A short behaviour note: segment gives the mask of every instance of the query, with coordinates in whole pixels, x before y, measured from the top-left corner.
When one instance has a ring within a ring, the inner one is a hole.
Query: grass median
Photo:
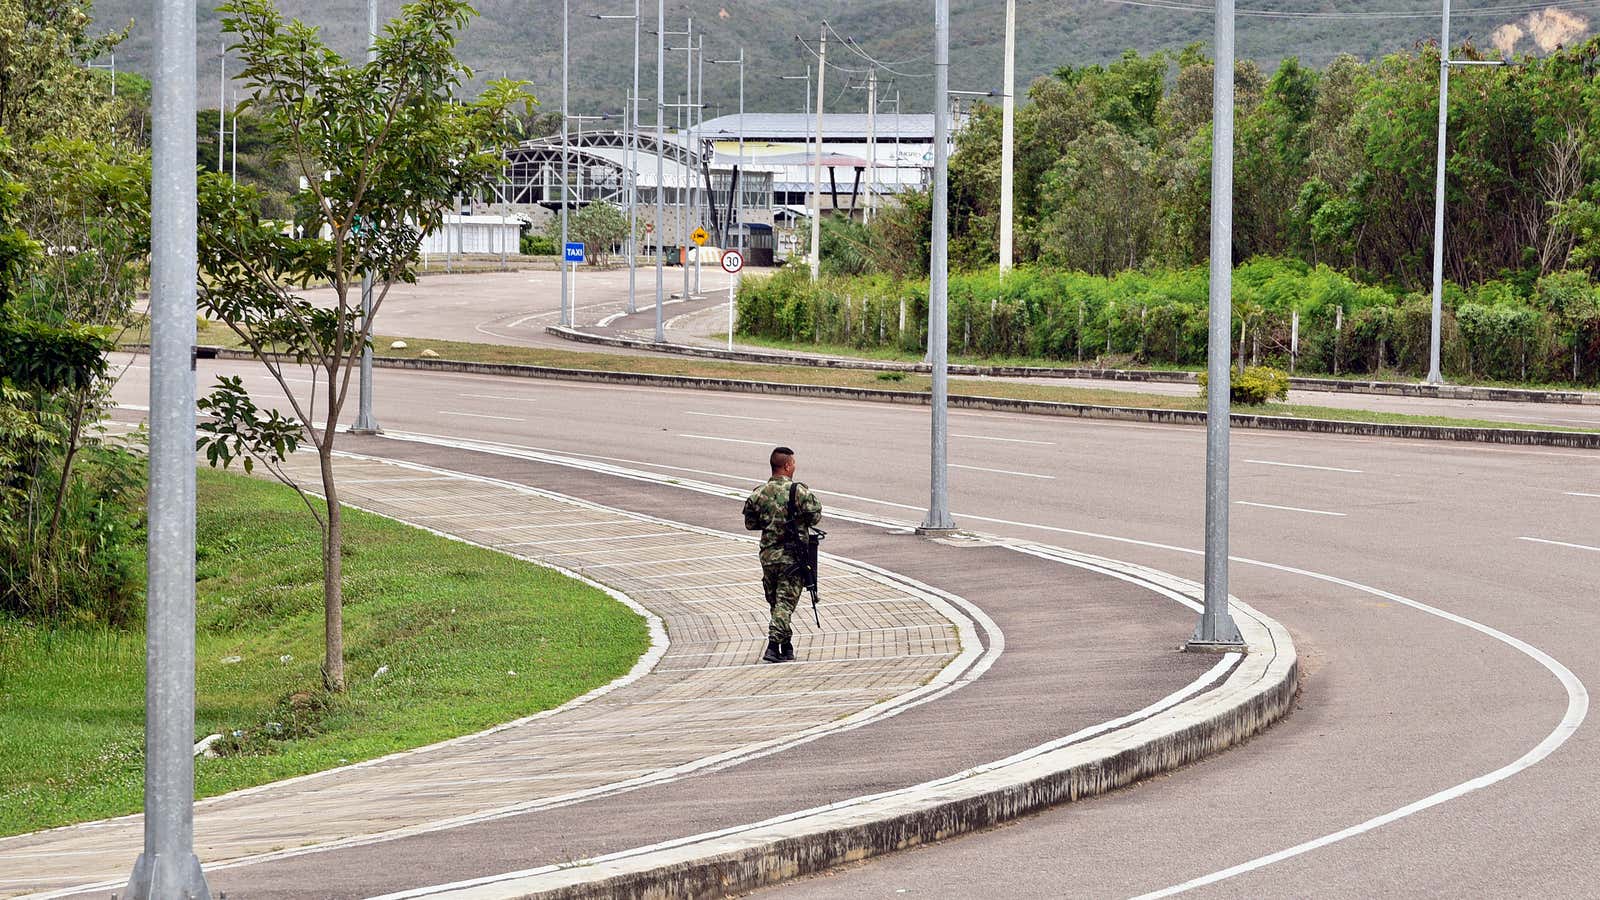
[[[931,388],[930,377],[921,374],[727,361],[638,352],[609,352],[491,344],[381,335],[374,340],[377,356],[413,359],[430,349],[441,359],[468,362],[527,365],[567,369],[697,377],[928,393]],[[1048,379],[1029,381],[997,378],[952,376],[949,382],[950,394],[1143,409],[1203,411],[1206,406],[1197,389],[1187,396],[1057,384]],[[1573,432],[1592,432],[1600,429],[1387,412],[1292,403],[1270,403],[1260,406],[1234,405],[1234,412],[1278,417],[1366,423]],[[207,323],[200,328],[200,344],[237,348],[237,338],[221,324]],[[405,341],[406,347],[394,350],[390,345],[397,340]]]
[[[196,738],[224,734],[221,757],[197,759],[197,795],[209,796],[351,763],[473,732],[559,705],[628,671],[649,644],[644,620],[601,591],[542,567],[355,510],[345,512],[345,613],[348,692],[331,696],[320,689],[322,628],[319,532],[298,498],[278,484],[202,469],[199,473]],[[0,836],[139,811],[142,801],[145,642],[142,631],[50,627],[0,619]]]

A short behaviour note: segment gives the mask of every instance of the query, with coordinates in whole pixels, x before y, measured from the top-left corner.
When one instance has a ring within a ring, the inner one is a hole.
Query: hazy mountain
[[[803,4],[782,0],[675,0],[668,4],[668,30],[682,31],[686,15],[705,36],[706,58],[732,58],[746,48],[746,108],[763,111],[800,110],[804,82],[778,80],[780,74],[804,74],[812,55],[795,38],[802,33],[814,48],[822,20],[894,71],[881,70],[882,96],[891,101],[898,90],[908,111],[926,110],[931,92],[931,0],[822,0]],[[1107,62],[1130,48],[1149,52],[1211,39],[1212,17],[1207,9],[1166,9],[1158,6],[1203,6],[1206,0],[1138,0],[1155,6],[1091,0],[1018,0],[1018,76],[1020,85],[1063,66]],[[1323,13],[1373,12],[1407,15],[1379,19],[1238,17],[1238,53],[1270,67],[1288,55],[1319,66],[1343,51],[1367,58],[1438,37],[1438,5],[1415,0],[1247,0],[1240,10]],[[461,51],[480,76],[509,75],[530,81],[548,109],[560,109],[561,5],[553,0],[479,0],[480,17],[466,33]],[[620,111],[631,78],[632,22],[594,20],[594,13],[631,14],[628,0],[571,0],[571,90],[573,112]],[[1586,37],[1592,27],[1587,15],[1552,7],[1527,15],[1456,13],[1452,25],[1453,40],[1536,53]],[[952,89],[985,90],[1000,88],[1004,6],[1000,0],[952,0]],[[319,25],[334,48],[354,54],[362,50],[366,17],[364,0],[282,0],[286,14]],[[96,13],[108,30],[132,21],[130,38],[118,53],[117,66],[147,73],[151,54],[150,0],[101,0]],[[220,51],[219,16],[200,0],[201,106],[216,107]],[[706,65],[705,100],[733,113],[737,102],[737,67]],[[851,89],[852,74],[831,67],[826,87],[829,109],[863,110],[866,92]],[[641,81],[645,97],[653,95],[655,6],[645,2]],[[868,60],[830,35],[830,64],[864,70]],[[673,101],[684,88],[684,53],[668,54],[666,94]],[[379,0],[380,17],[394,14],[397,0]]]

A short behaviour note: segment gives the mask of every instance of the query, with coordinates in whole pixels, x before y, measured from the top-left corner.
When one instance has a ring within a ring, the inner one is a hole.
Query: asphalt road
[[[1239,431],[1233,448],[1233,553],[1233,588],[1234,593],[1286,624],[1296,637],[1307,677],[1300,708],[1264,736],[1206,762],[1104,798],[1072,805],[1005,827],[774,890],[802,897],[1130,896],[1160,890],[1265,857],[1269,860],[1196,891],[1205,896],[1593,896],[1600,873],[1592,837],[1600,827],[1599,750],[1592,727],[1577,727],[1588,704],[1582,683],[1600,679],[1592,641],[1600,622],[1589,575],[1600,551],[1600,486],[1595,453]],[[750,484],[769,445],[782,442],[798,449],[802,477],[835,505],[916,521],[926,506],[927,411],[881,405],[378,370],[376,415],[385,429],[490,440],[612,460],[632,468],[735,485]],[[1201,429],[952,411],[951,505],[963,527],[1027,537],[1199,578],[1204,435]],[[1095,652],[1095,629],[1068,624],[1045,636],[1063,655]],[[249,364],[203,362],[202,385],[217,371],[243,371],[252,390],[270,387]],[[117,393],[127,403],[142,404],[142,369],[133,369]],[[1324,844],[1280,860],[1269,856],[1319,839]]]
[[[591,352],[644,353],[569,342],[546,334],[544,328],[559,322],[560,274],[558,270],[426,276],[415,285],[394,285],[379,312],[379,330],[387,334],[461,341],[546,347]],[[1291,390],[1289,403],[1348,409],[1521,423],[1534,427],[1600,427],[1600,406],[1399,397]],[[654,329],[655,270],[640,269],[636,285],[636,314],[625,315],[630,272],[622,268],[602,271],[580,271],[575,277],[575,322],[578,326],[653,335]],[[729,278],[714,266],[705,265],[700,283],[704,292],[686,303],[673,297],[683,289],[681,269],[667,268],[662,315],[669,341],[708,343],[708,335],[726,335],[726,295]],[[1020,379],[1039,383],[1172,396],[1193,396],[1197,389],[1192,385],[1109,381],[1098,379]],[[312,291],[309,298],[329,297],[328,291]]]

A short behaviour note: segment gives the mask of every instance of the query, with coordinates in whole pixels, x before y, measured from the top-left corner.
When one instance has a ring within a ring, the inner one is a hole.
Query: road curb
[[[723,897],[1000,824],[1053,806],[1102,794],[1151,775],[1179,768],[1248,739],[1288,712],[1299,688],[1298,658],[1284,626],[1234,600],[1233,610],[1249,650],[1218,686],[1127,725],[1074,743],[1050,744],[909,789],[844,802],[764,822],[568,864],[395,895],[472,900],[626,898],[708,898]]]
[[[1371,381],[1293,376],[1289,380],[1292,389],[1329,392],[1444,399],[1584,405],[1600,405],[1600,394],[1588,392],[1401,382]],[[929,364],[746,350],[733,350],[605,335],[559,326],[548,326],[545,332],[570,341],[712,359],[823,368],[929,373]],[[1129,382],[1199,384],[1196,372],[1171,370],[1110,369],[1091,367],[991,366],[953,364],[947,368],[951,375],[983,377],[1013,377],[1085,379]]]
[[[574,369],[506,363],[483,363],[436,359],[375,357],[376,367],[573,381],[904,404],[926,406],[931,402],[928,393],[703,377]],[[1371,423],[1233,413],[1230,420],[1235,427],[1272,431],[1600,450],[1600,432],[1581,432]],[[1207,415],[1203,411],[1104,406],[1048,401],[952,394],[948,398],[950,408],[1158,424],[1204,425]],[[256,357],[248,351],[214,347],[197,347],[198,358],[251,360]]]

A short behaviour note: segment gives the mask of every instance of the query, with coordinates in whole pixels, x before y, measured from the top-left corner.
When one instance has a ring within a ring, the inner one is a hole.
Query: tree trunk
[[[325,611],[325,659],[323,667],[324,687],[331,692],[342,693],[345,689],[345,678],[343,653],[342,604],[342,518],[333,471],[331,443],[319,447],[320,468],[327,511],[323,536],[324,597]]]

